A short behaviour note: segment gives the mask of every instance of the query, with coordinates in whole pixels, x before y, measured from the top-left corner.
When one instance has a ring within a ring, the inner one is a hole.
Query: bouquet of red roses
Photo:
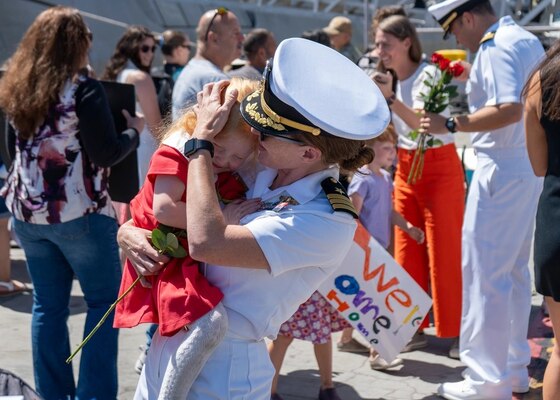
[[[420,97],[424,103],[423,111],[438,114],[445,110],[449,104],[449,100],[457,96],[457,87],[449,84],[453,77],[458,77],[463,73],[464,69],[459,63],[451,64],[450,60],[437,53],[433,53],[431,57],[431,61],[437,68],[439,73],[433,75],[427,72],[428,79],[423,82],[425,86],[429,89],[429,93],[421,93]],[[413,139],[417,141],[417,148],[412,163],[407,182],[410,184],[416,183],[421,177],[424,164],[424,154],[428,148],[441,145],[442,141],[431,136],[428,139],[428,133],[415,130],[408,135]]]

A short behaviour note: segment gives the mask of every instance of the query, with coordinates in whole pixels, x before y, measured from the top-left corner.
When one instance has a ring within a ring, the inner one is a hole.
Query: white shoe
[[[529,379],[528,375],[525,375],[521,378],[516,379],[514,376],[512,379],[512,393],[519,394],[524,394],[530,392]],[[469,369],[467,368],[461,372],[461,376],[466,380],[469,376]]]
[[[472,385],[469,380],[462,380],[464,381],[449,383],[444,383],[438,386],[437,394],[442,397],[449,400],[511,400],[511,393],[505,394],[497,393],[499,390],[485,390],[482,394],[482,387],[477,385]],[[492,391],[495,393],[488,393]]]

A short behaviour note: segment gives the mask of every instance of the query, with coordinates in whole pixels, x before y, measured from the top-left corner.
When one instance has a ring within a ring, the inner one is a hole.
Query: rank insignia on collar
[[[482,37],[482,38],[479,43],[480,44],[482,44],[491,40],[494,39],[496,32],[497,31],[491,31],[487,33]]]
[[[359,217],[353,205],[344,188],[340,182],[333,178],[327,178],[320,183],[334,211],[346,212],[353,216],[356,220]]]

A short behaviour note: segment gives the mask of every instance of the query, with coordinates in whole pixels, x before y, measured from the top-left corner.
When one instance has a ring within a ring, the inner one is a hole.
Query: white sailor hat
[[[316,135],[323,134],[357,140],[364,140],[376,137],[384,131],[390,120],[390,114],[386,101],[377,86],[360,68],[338,52],[324,45],[306,39],[292,38],[281,42],[276,51],[273,60],[269,60],[263,76],[263,81],[259,89],[248,96],[241,104],[241,114],[248,124],[257,130],[272,135],[308,132]]]
[[[454,21],[465,12],[471,10],[474,6],[486,0],[446,0],[431,6],[427,9],[444,29],[444,40],[449,36],[449,29],[453,21]]]

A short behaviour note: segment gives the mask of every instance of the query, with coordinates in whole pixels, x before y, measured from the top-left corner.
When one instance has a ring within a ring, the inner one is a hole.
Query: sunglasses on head
[[[295,144],[303,145],[307,144],[297,139],[285,136],[279,135],[275,135],[260,131],[260,137],[261,141],[264,141],[266,137],[271,137],[279,140],[282,141]]]
[[[154,46],[142,45],[140,48],[141,52],[146,53],[148,53],[150,51],[153,53],[155,53],[156,48],[155,44]]]
[[[218,15],[223,16],[227,14],[229,10],[225,7],[220,7],[216,9],[215,10],[214,14],[209,22],[204,38],[205,43],[208,39],[209,32],[211,31],[211,28],[214,21]]]

